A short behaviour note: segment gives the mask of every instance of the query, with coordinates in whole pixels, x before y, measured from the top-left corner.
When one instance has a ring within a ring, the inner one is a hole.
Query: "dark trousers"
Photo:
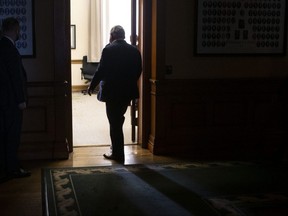
[[[130,101],[129,102],[125,101],[121,101],[123,102],[106,102],[106,112],[108,119],[110,127],[110,131],[111,145],[112,154],[116,156],[124,156],[124,143],[123,126],[125,119],[124,115],[126,111]]]
[[[18,149],[20,144],[21,138],[21,131],[23,115],[23,112],[16,107],[10,107],[7,109],[1,109],[0,107],[0,142],[1,154],[1,158],[3,157],[2,161],[5,165],[4,166],[7,172],[11,172],[19,170]]]

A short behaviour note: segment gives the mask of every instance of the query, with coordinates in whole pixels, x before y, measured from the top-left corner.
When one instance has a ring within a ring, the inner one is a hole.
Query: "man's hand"
[[[25,108],[27,107],[26,102],[24,102],[19,104],[18,103],[18,108],[21,110],[27,109]]]

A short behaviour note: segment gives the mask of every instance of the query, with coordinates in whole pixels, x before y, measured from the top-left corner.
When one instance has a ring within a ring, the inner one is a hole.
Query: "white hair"
[[[119,25],[117,25],[113,27],[112,28],[110,32],[110,33],[113,37],[115,39],[125,39],[125,31],[123,27]]]

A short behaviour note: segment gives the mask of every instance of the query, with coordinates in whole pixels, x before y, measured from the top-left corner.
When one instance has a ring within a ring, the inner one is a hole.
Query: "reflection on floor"
[[[110,145],[111,143],[109,133],[109,126],[106,114],[105,107],[105,103],[99,102],[96,97],[96,94],[91,96],[83,94],[79,92],[73,92],[72,95],[73,121],[73,146],[83,146],[106,145]],[[131,137],[131,127],[130,108],[129,106],[125,115],[125,122],[123,128],[124,136],[125,140],[125,144],[132,144]]]

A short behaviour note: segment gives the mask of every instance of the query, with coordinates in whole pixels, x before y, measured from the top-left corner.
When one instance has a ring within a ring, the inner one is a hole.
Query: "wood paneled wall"
[[[283,98],[287,100],[288,98],[283,92],[283,90],[287,84],[284,80],[278,79],[224,79],[212,80],[205,79],[201,80],[167,80],[160,82],[151,80],[152,91],[151,93],[153,114],[152,119],[156,120],[152,123],[149,144],[149,149],[156,154],[161,154],[186,155],[194,159],[270,159],[274,157],[281,157],[278,152],[283,152],[285,146],[283,143],[283,137],[286,131],[283,123],[285,123],[285,113],[288,110],[283,109]]]

